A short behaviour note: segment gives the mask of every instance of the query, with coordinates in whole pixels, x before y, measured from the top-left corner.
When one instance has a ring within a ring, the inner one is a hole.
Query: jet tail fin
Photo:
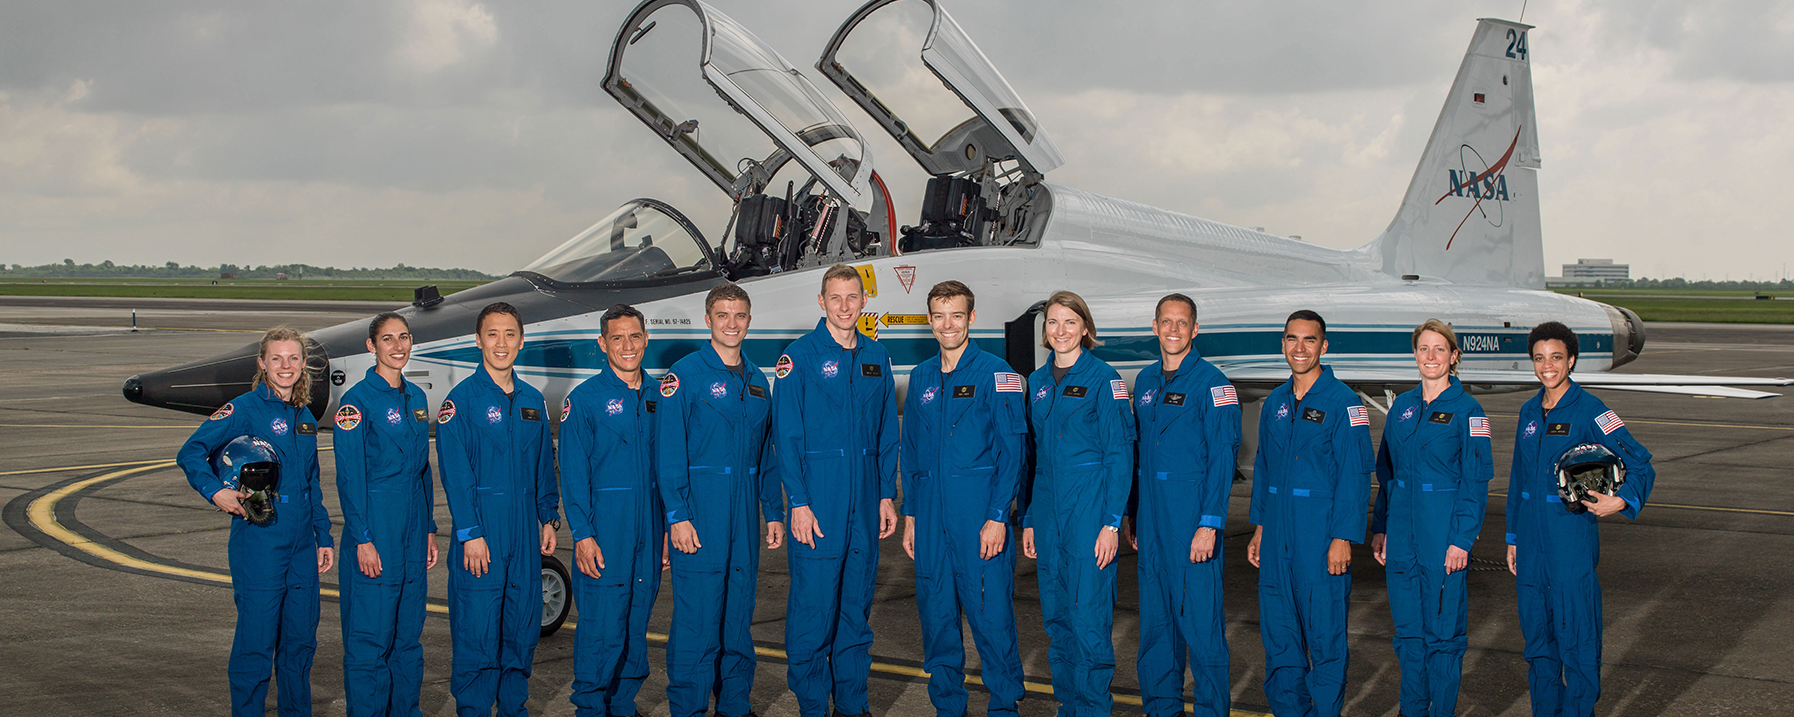
[[[1496,19],[1481,19],[1397,215],[1382,236],[1363,248],[1391,275],[1417,275],[1460,283],[1545,288],[1537,176],[1540,163],[1527,25]]]

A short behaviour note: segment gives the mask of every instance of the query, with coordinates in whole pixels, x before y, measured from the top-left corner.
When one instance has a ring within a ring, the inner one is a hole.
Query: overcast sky
[[[500,274],[519,268],[635,195],[660,197],[712,224],[723,196],[601,90],[609,45],[633,1],[480,3],[463,0],[348,0],[299,3],[0,3],[0,262],[212,263],[461,266]],[[1093,7],[1084,0],[962,0],[947,6],[1028,103],[1068,159],[1051,181],[1344,249],[1372,240],[1392,218],[1479,16],[1519,19],[1521,0],[1443,2],[1202,2],[1139,0]],[[1539,1],[1526,9],[1537,90],[1547,274],[1581,256],[1632,263],[1634,276],[1775,277],[1794,259],[1794,130],[1794,2]],[[877,134],[872,149],[899,200],[900,223],[913,223],[921,175],[875,125],[812,68],[825,42],[859,0],[713,0],[810,76],[861,130]]]

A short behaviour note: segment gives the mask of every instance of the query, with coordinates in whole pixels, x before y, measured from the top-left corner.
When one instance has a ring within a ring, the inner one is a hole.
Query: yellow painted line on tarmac
[[[142,466],[161,463],[174,464],[164,459],[151,460],[68,466],[0,472],[0,476],[4,476],[62,472],[130,466]]]
[[[1794,517],[1794,511],[1786,511],[1727,507],[1719,506],[1706,506],[1653,502],[1647,502],[1647,507],[1666,508],[1703,511],[1738,513],[1770,515]],[[1507,494],[1503,492],[1491,492],[1489,496],[1494,497],[1506,498]]]
[[[55,509],[62,500],[91,486],[151,471],[174,467],[175,461],[159,460],[115,465],[135,466],[70,483],[35,500],[27,507],[29,521],[34,527],[62,543],[105,561],[140,570],[201,580],[222,585],[232,584],[228,571],[200,570],[166,565],[133,557],[88,539],[61,525],[55,518]],[[878,662],[872,662],[871,672],[903,678],[927,678],[930,674],[917,667]],[[758,656],[789,660],[788,652],[776,648],[756,646],[755,651]],[[1052,685],[1024,680],[1023,685],[1027,692],[1048,695],[1053,694]],[[1112,696],[1116,703],[1141,707],[1142,699],[1137,695],[1117,694]],[[1267,714],[1234,709],[1231,717],[1271,717]],[[669,640],[665,633],[647,632],[649,642],[664,644]],[[446,606],[426,602],[428,612],[445,615],[449,612]],[[339,590],[320,586],[321,596],[340,597]],[[965,675],[966,683],[983,686],[982,680],[977,675]],[[563,626],[577,630],[577,621],[569,621]],[[69,467],[39,471],[74,470],[84,467]]]
[[[0,476],[5,476],[65,472],[131,466],[142,466],[160,463],[166,463],[171,467],[175,462],[164,459],[152,459],[154,460],[131,461],[111,463],[65,466],[0,472]],[[334,446],[322,446],[317,449],[319,453],[332,451]]]

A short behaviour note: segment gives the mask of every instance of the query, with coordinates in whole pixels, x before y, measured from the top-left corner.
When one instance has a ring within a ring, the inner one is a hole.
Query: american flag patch
[[[1595,419],[1598,426],[1602,431],[1604,435],[1609,434],[1625,425],[1613,410],[1609,410]]]
[[[1124,381],[1119,379],[1111,380],[1112,395],[1114,399],[1121,400],[1129,400],[1129,395],[1127,387]]]
[[[1473,437],[1491,438],[1489,418],[1483,417],[1473,416],[1469,418],[1469,425],[1470,435]]]
[[[995,390],[998,392],[1011,392],[1024,393],[1025,389],[1022,377],[1019,374],[1010,372],[997,372],[995,375]]]
[[[1347,406],[1347,413],[1349,420],[1351,426],[1369,427],[1369,419],[1367,409],[1361,405]]]
[[[1237,393],[1234,387],[1230,385],[1211,387],[1212,405],[1216,407],[1228,405],[1238,405],[1238,400]]]

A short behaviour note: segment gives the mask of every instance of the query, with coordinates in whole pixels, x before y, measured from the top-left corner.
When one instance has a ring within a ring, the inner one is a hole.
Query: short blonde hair
[[[860,285],[861,293],[864,293],[864,280],[861,274],[851,266],[844,264],[835,264],[825,271],[819,293],[826,294],[828,282],[851,280]]]
[[[1054,292],[1046,301],[1042,314],[1052,306],[1057,305],[1070,309],[1079,317],[1086,327],[1086,332],[1081,338],[1081,347],[1087,350],[1102,344],[1096,338],[1096,326],[1086,303],[1078,294],[1065,290]],[[1041,346],[1050,348],[1043,321]]]
[[[1451,351],[1455,356],[1451,361],[1449,368],[1449,375],[1458,375],[1458,365],[1461,360],[1461,349],[1454,330],[1450,324],[1436,318],[1430,318],[1413,330],[1411,348],[1417,349],[1419,339],[1423,333],[1430,331],[1438,334],[1445,339]]]
[[[285,402],[292,406],[305,406],[310,402],[312,377],[309,363],[310,351],[307,338],[301,331],[285,326],[278,326],[265,332],[258,345],[257,355],[258,361],[251,388],[256,388],[267,381],[265,361],[269,344],[282,341],[296,341],[300,349],[301,368],[298,378]]]

